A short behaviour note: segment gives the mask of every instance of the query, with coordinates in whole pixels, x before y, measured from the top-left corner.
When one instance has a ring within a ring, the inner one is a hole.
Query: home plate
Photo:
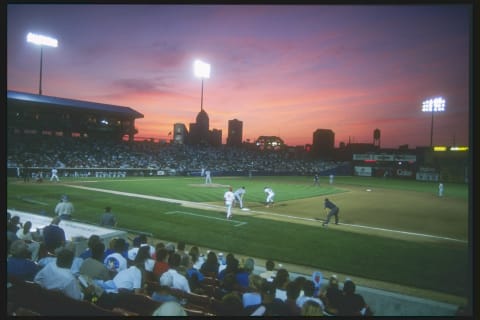
[[[371,192],[373,190],[370,189],[366,189],[367,192]]]
[[[240,210],[245,211],[250,211],[250,209],[248,208],[243,208]]]

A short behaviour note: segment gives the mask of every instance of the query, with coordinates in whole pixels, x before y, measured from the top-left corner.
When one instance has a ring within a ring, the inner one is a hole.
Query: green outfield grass
[[[336,177],[334,185],[329,185],[326,177],[321,177],[319,187],[314,186],[312,177],[213,177],[213,186],[205,186],[201,177],[122,178],[118,179],[63,179],[61,183],[28,183],[10,178],[7,183],[7,207],[37,213],[43,210],[53,217],[53,208],[63,193],[68,194],[76,208],[75,219],[96,224],[105,206],[110,205],[118,218],[120,227],[150,232],[157,238],[173,241],[183,240],[190,244],[208,247],[223,252],[230,252],[317,268],[350,275],[461,296],[466,296],[470,283],[467,239],[468,223],[468,189],[466,185],[445,184],[445,197],[437,197],[437,183],[357,177]],[[230,184],[235,188],[246,186],[245,205],[250,211],[235,210],[233,220],[228,221],[224,219],[223,194]],[[340,207],[340,225],[324,228],[313,218],[324,218],[323,199],[327,196]],[[166,198],[177,199],[178,204],[71,187],[77,186]],[[265,208],[263,188],[268,185],[276,192],[274,208]],[[205,204],[212,207],[202,207],[179,204],[181,200]]]

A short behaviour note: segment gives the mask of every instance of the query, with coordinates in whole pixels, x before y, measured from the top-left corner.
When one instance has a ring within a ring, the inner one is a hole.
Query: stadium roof
[[[142,118],[145,116],[129,107],[105,104],[78,100],[68,99],[50,96],[13,91],[7,91],[7,97],[8,101],[15,101],[34,104],[53,105],[57,106],[91,110],[96,110],[106,112],[123,114],[123,115],[136,118]]]

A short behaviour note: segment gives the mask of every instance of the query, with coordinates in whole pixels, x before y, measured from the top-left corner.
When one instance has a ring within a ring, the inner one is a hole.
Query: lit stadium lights
[[[28,43],[29,42],[40,46],[40,72],[39,91],[39,95],[43,94],[42,93],[42,79],[43,57],[43,46],[56,47],[58,46],[58,42],[57,39],[29,32],[26,38]]]
[[[436,146],[432,149],[436,152],[440,152],[447,151],[447,147],[445,146]]]
[[[467,151],[470,149],[467,147],[450,147],[450,151]]]
[[[199,60],[195,60],[194,65],[194,72],[195,76],[200,78],[202,79],[201,96],[201,111],[203,111],[203,87],[204,79],[210,77],[210,64],[203,62]]]
[[[422,112],[430,112],[431,114],[431,122],[430,143],[430,147],[433,147],[433,133],[434,113],[437,112],[441,112],[445,111],[445,107],[446,103],[445,101],[446,100],[441,97],[436,97],[436,98],[425,100],[422,105]]]
[[[53,47],[57,47],[58,45],[58,40],[53,38],[37,34],[31,33],[31,32],[27,34],[27,42],[33,43],[37,45],[43,45]]]
[[[194,64],[194,68],[195,76],[199,78],[209,78],[210,76],[210,71],[211,69],[210,64],[203,62],[199,60],[195,60]]]

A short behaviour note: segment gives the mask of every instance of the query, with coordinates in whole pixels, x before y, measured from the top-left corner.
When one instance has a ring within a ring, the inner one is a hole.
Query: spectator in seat
[[[286,288],[286,292],[287,298],[285,301],[286,306],[287,305],[289,312],[289,316],[300,316],[301,310],[301,309],[297,304],[296,302],[300,294],[300,289],[298,285],[295,281],[291,281],[287,284]]]
[[[332,275],[329,280],[329,283],[325,290],[321,293],[320,297],[324,302],[325,307],[325,311],[330,314],[334,315],[338,313],[338,309],[343,295],[341,290],[339,289],[338,280],[336,275]]]
[[[122,254],[125,249],[125,240],[121,238],[115,238],[113,244],[113,248],[114,252],[110,254],[104,259],[104,263],[107,268],[110,272],[112,276],[116,275],[119,272],[127,269],[127,260]]]
[[[285,269],[283,268],[278,270],[276,275],[273,281],[273,283],[276,289],[276,297],[282,300],[283,301],[285,301],[287,297],[286,294],[286,287],[289,281],[290,281],[289,276],[289,272]]]
[[[246,310],[250,315],[267,316],[289,316],[289,310],[285,302],[280,299],[275,297],[276,291],[275,285],[271,282],[269,282],[262,278],[262,304],[255,306],[247,307]]]
[[[244,263],[242,268],[238,270],[237,274],[236,275],[237,282],[242,288],[247,289],[249,285],[249,277],[252,273],[254,269],[254,260],[251,258],[247,258]]]
[[[319,304],[322,308],[322,312],[324,309],[324,305],[322,301],[319,297],[315,297],[314,294],[315,290],[315,286],[314,282],[310,280],[306,280],[303,287],[303,295],[299,296],[297,300],[297,305],[301,308],[306,301],[308,301],[312,300]]]
[[[265,265],[266,271],[260,274],[260,276],[270,282],[274,279],[276,275],[276,271],[275,270],[274,271],[275,265],[274,261],[269,259],[269,260],[266,261]]]
[[[324,315],[323,310],[320,304],[313,300],[308,300],[302,306],[300,315],[303,316],[322,316]]]
[[[131,266],[126,269],[121,270],[117,273],[113,279],[113,282],[118,292],[125,291],[127,292],[142,293],[144,292],[145,274],[145,259],[143,258],[144,254],[137,254],[136,258],[134,262]],[[147,253],[149,248],[145,247]],[[141,253],[141,251],[138,252]]]
[[[49,263],[35,275],[34,281],[44,288],[51,290],[58,290],[73,299],[78,300],[83,300],[85,293],[91,294],[95,291],[92,285],[84,289],[83,290],[77,278],[73,274],[70,269],[74,258],[74,253],[68,249],[63,248],[58,251],[55,263]]]
[[[178,272],[178,269],[180,265],[180,260],[181,258],[179,254],[175,253],[170,255],[168,260],[169,268],[167,271],[162,274],[159,280],[160,283],[165,280],[166,277],[172,277],[172,287],[186,292],[191,293],[190,287],[187,278],[183,275]]]
[[[228,253],[226,257],[226,267],[222,270],[219,273],[217,278],[221,281],[225,278],[226,274],[231,273],[235,274],[236,276],[239,271],[239,263],[238,259],[236,259],[232,253]]]
[[[163,273],[167,271],[169,267],[167,260],[169,255],[169,253],[166,248],[161,248],[157,250],[156,255],[156,259],[153,271],[153,275],[155,279],[159,279]]]
[[[23,280],[33,281],[34,277],[41,268],[33,261],[29,259],[30,253],[27,245],[24,240],[17,240],[13,241],[10,247],[10,255],[7,259],[7,275],[9,278],[12,277],[16,279]]]
[[[359,294],[355,293],[356,287],[355,283],[351,280],[347,278],[348,279],[344,282],[343,289],[343,295],[340,301],[338,311],[338,316],[358,316],[365,315],[367,310],[367,306],[365,302],[363,297]]]
[[[56,249],[64,246],[66,241],[65,232],[59,225],[61,219],[58,215],[52,219],[50,224],[43,229],[43,237],[46,249],[49,253],[54,253]]]
[[[31,258],[34,262],[38,260],[39,251],[40,247],[40,243],[36,241],[35,240],[30,230],[31,230],[32,225],[31,221],[27,221],[23,224],[23,228],[22,228],[18,230],[16,235],[18,239],[26,240],[25,241],[25,243],[27,243],[28,248],[31,254]]]
[[[97,279],[106,281],[112,279],[109,271],[103,262],[104,256],[105,246],[103,242],[99,241],[94,243],[93,243],[90,250],[91,256],[85,259],[82,264],[79,270],[80,274],[86,275],[93,279]]]
[[[207,255],[207,259],[206,260],[202,265],[200,269],[200,272],[206,276],[210,276],[217,277],[220,264],[219,264],[217,256],[215,252],[214,251],[210,251]]]
[[[95,243],[101,241],[100,236],[95,234],[92,234],[89,238],[87,243],[87,247],[84,252],[81,253],[80,256],[84,260],[92,256],[92,248]],[[104,258],[103,256],[102,260],[103,262],[103,258]]]

